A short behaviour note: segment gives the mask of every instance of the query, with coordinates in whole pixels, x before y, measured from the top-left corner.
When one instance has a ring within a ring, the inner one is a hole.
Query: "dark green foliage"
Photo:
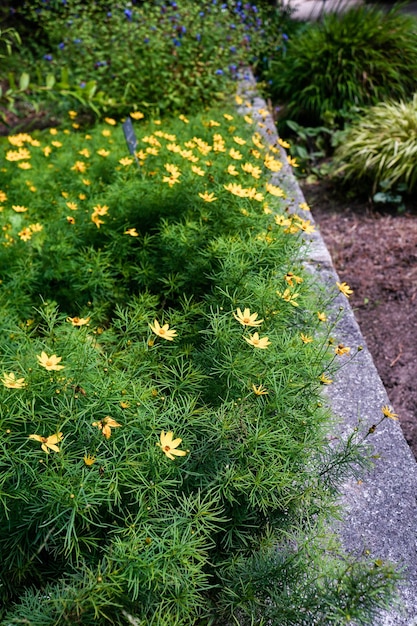
[[[409,98],[417,88],[417,23],[414,17],[400,13],[395,7],[386,13],[376,7],[360,6],[341,14],[334,13],[326,14],[320,23],[312,23],[299,35],[289,40],[286,58],[271,67],[272,90],[275,99],[285,105],[285,114],[288,118],[298,120],[310,125],[322,123],[328,113],[335,115],[340,119],[351,114],[353,108],[376,103],[387,98]]]

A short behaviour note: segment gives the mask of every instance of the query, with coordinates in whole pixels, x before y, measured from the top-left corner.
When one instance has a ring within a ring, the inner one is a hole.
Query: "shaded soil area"
[[[332,257],[336,269],[342,281],[346,281],[354,290],[350,302],[367,344],[388,394],[391,404],[398,415],[406,439],[417,460],[417,211],[411,209],[401,215],[394,211],[379,212],[366,201],[350,200],[339,196],[325,181],[312,185],[300,184],[306,199],[311,208],[313,216]]]

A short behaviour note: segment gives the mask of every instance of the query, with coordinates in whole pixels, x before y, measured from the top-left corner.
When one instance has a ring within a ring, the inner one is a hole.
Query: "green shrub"
[[[417,95],[412,100],[408,102],[391,102],[381,103],[363,112],[363,116],[346,129],[335,154],[335,162],[345,181],[359,181],[375,193],[378,187],[388,192],[400,186],[409,193],[415,191],[417,184]]]
[[[337,490],[344,478],[367,463],[366,452],[354,433],[347,441],[328,441],[329,413],[320,391],[341,364],[351,357],[329,338],[338,319],[323,314],[339,290],[321,289],[302,267],[302,251],[311,223],[286,209],[285,190],[267,184],[269,171],[281,168],[277,147],[266,149],[249,116],[246,125],[235,115],[212,111],[195,118],[136,123],[138,164],[127,151],[119,125],[112,119],[86,133],[70,127],[32,135],[18,134],[0,142],[5,165],[0,170],[0,306],[2,326],[0,337],[0,550],[2,554],[0,624],[27,623],[38,626],[66,623],[177,626],[236,623],[265,624],[369,623],[390,597],[396,578],[390,565],[346,558],[328,529]]]
[[[409,98],[417,88],[417,23],[414,17],[400,13],[394,8],[387,12],[374,7],[360,6],[351,9],[344,14],[330,13],[325,15],[321,23],[312,23],[298,36],[289,41],[285,59],[271,67],[272,92],[276,101],[286,105],[285,113],[288,118],[299,120],[308,125],[320,124],[328,113],[338,116],[339,120],[351,113],[351,109],[374,104],[388,98]]]

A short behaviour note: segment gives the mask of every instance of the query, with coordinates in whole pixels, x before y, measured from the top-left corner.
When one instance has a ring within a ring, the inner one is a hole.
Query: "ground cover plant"
[[[64,622],[130,624],[265,623],[270,618],[277,624],[369,622],[388,598],[396,577],[389,565],[346,558],[326,526],[334,510],[333,496],[344,475],[367,460],[353,438],[331,447],[326,436],[330,417],[321,393],[339,364],[348,361],[356,348],[333,343],[327,309],[337,292],[349,297],[349,288],[343,282],[330,293],[315,289],[301,264],[302,241],[313,228],[309,220],[286,210],[285,189],[268,182],[268,175],[281,169],[279,146],[266,147],[249,115],[243,123],[234,112],[205,114],[169,122],[145,121],[133,111],[138,141],[134,156],[128,153],[120,125],[112,118],[87,132],[79,130],[76,112],[71,110],[67,127],[2,139],[3,166],[0,171],[2,357],[0,418],[2,599],[1,623],[59,624]]]
[[[388,98],[404,99],[411,97],[416,89],[415,71],[417,66],[417,28],[414,16],[402,14],[395,7],[388,11],[366,5],[353,8],[341,14],[336,12],[325,14],[320,22],[312,22],[287,42],[287,50],[284,59],[278,58],[271,66],[270,72],[271,88],[274,100],[285,107],[286,117],[308,125],[321,125],[329,115],[338,117],[340,121],[352,115],[352,109],[377,103]]]

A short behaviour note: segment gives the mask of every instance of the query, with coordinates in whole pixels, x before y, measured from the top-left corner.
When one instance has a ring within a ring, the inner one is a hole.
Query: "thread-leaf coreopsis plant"
[[[2,555],[0,624],[127,624],[184,625],[202,624],[264,624],[370,623],[379,608],[387,603],[396,578],[391,566],[345,556],[327,528],[335,507],[333,499],[343,477],[366,462],[366,456],[354,435],[346,442],[328,442],[329,413],[321,390],[350,357],[348,346],[334,346],[331,335],[336,320],[329,309],[333,298],[351,294],[345,282],[322,291],[303,267],[302,252],[314,227],[302,214],[288,209],[285,189],[269,182],[269,174],[282,168],[279,147],[266,144],[250,116],[244,121],[231,109],[163,121],[132,115],[138,143],[134,156],[128,153],[119,121],[112,118],[85,133],[77,127],[77,113],[70,111],[68,126],[31,134],[17,134],[1,140],[0,201],[0,307],[2,316],[0,387],[0,550]]]

